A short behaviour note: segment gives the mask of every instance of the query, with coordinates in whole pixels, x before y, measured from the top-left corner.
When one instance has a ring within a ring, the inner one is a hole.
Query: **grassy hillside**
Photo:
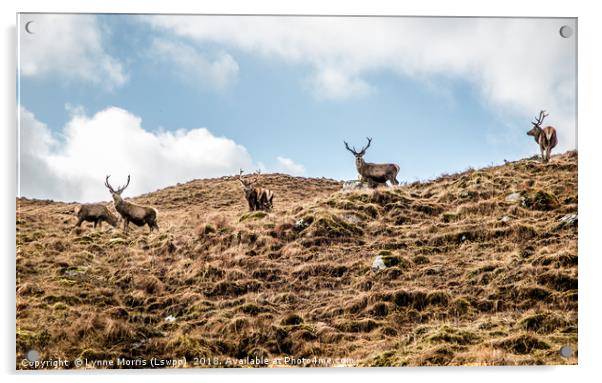
[[[312,357],[349,358],[335,365],[459,365],[576,364],[577,357],[562,358],[558,349],[566,344],[577,350],[577,225],[565,216],[577,213],[577,155],[573,151],[552,158],[548,165],[529,159],[442,177],[430,182],[373,190],[344,191],[334,180],[297,178],[279,174],[262,175],[261,185],[275,191],[274,212],[249,214],[238,182],[234,177],[192,181],[132,199],[159,209],[159,233],[137,228],[126,234],[105,224],[100,231],[86,224],[74,230],[76,204],[17,199],[17,368],[28,349],[40,350],[42,358],[93,359],[186,357],[189,363],[197,358]],[[387,265],[383,270],[371,270],[377,255]]]

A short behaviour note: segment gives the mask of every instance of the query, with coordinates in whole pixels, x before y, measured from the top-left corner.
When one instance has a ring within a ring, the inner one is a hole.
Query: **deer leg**
[[[78,220],[74,227],[81,227],[81,225],[83,221],[83,219],[79,218],[78,219]]]
[[[546,150],[546,158],[547,158],[546,162],[548,162],[550,160],[551,152],[552,147],[551,149],[551,147],[547,147]]]
[[[93,223],[93,228],[96,228],[97,226],[98,220],[94,220]]]
[[[153,221],[149,221],[148,224],[150,231],[151,234],[152,232],[155,228],[158,230],[158,226],[155,220],[151,220]]]
[[[128,232],[128,228],[129,220],[128,219],[124,219],[124,232],[128,233],[126,232]]]
[[[542,149],[542,155],[544,164],[545,163],[547,162],[547,153],[546,149]]]
[[[98,228],[101,229],[102,229],[102,222],[104,221],[100,220],[98,222]]]

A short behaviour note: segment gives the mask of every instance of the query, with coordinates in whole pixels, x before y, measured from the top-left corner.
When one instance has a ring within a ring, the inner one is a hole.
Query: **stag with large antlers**
[[[372,140],[371,138],[367,138],[368,144],[358,152],[355,148],[356,147],[350,148],[347,142],[344,141],[345,146],[356,158],[356,168],[362,179],[366,180],[371,187],[376,187],[382,185],[386,185],[386,181],[390,181],[394,186],[399,184],[396,177],[400,169],[398,165],[393,163],[389,164],[382,164],[366,163],[363,158],[367,149],[369,148]]]
[[[253,182],[247,181],[242,178],[243,171],[241,168],[238,178],[242,185],[245,194],[245,198],[248,203],[250,211],[261,210],[268,211],[272,209],[273,205],[273,200],[274,194],[271,190],[259,187],[255,187],[254,184],[256,184],[258,180],[257,179]],[[259,177],[260,171],[256,171],[256,177]]]
[[[131,222],[138,226],[148,225],[151,233],[155,229],[159,229],[157,222],[157,210],[154,208],[135,204],[124,200],[121,196],[122,192],[126,189],[130,182],[130,178],[129,174],[125,185],[120,187],[115,191],[109,183],[109,175],[106,175],[105,185],[109,190],[113,198],[115,208],[124,220],[124,231],[127,232],[129,228],[129,223]]]
[[[557,145],[558,141],[555,127],[547,126],[543,128],[541,126],[543,122],[544,118],[548,116],[543,109],[536,120],[537,121],[532,122],[533,128],[527,132],[527,135],[533,136],[535,140],[539,144],[543,162],[548,162],[551,154],[551,150]]]

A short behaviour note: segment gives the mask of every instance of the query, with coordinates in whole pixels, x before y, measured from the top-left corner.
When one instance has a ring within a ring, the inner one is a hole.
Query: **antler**
[[[351,149],[346,141],[344,141],[344,142],[346,149],[353,153],[355,155],[359,154],[358,153],[355,148],[354,146],[353,149]]]
[[[545,113],[545,110],[541,110],[539,115],[540,116],[536,118],[536,122],[532,122],[532,124],[536,126],[540,126],[543,122],[543,120],[549,115]]]
[[[130,175],[128,175],[127,182],[125,185],[118,188],[118,194],[121,194],[128,186],[130,182]]]
[[[109,179],[110,175],[107,175],[105,181],[105,186],[113,193],[115,193],[114,189],[113,189],[109,183]]]
[[[366,151],[369,147],[371,143],[372,139],[368,137],[367,136],[368,143],[360,152],[361,155],[365,154]]]
[[[245,182],[245,180],[243,180],[242,175],[244,173],[243,169],[240,169],[240,170],[238,178],[241,183],[244,187],[248,187],[248,182]]]

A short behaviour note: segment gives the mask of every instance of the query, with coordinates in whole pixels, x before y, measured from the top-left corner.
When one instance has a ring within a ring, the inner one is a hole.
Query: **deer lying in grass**
[[[400,169],[398,165],[393,163],[389,164],[381,164],[367,163],[362,159],[366,151],[370,145],[372,140],[371,138],[367,138],[368,144],[358,152],[355,148],[356,147],[350,148],[347,142],[344,141],[345,146],[356,158],[356,167],[359,174],[363,180],[366,180],[371,187],[376,187],[382,185],[386,185],[386,181],[390,181],[394,186],[399,184],[396,177]]]
[[[128,175],[126,186],[119,187],[116,192],[111,186],[108,181],[110,176],[107,175],[105,182],[105,186],[109,189],[113,199],[115,208],[122,217],[124,221],[124,231],[127,232],[129,228],[129,223],[131,222],[138,226],[148,225],[151,233],[155,229],[159,229],[158,225],[156,221],[158,212],[155,208],[144,206],[142,206],[123,200],[121,193],[128,187],[130,180],[130,176]]]
[[[533,136],[536,142],[539,144],[542,158],[542,160],[544,163],[549,161],[552,149],[557,145],[558,141],[556,131],[554,127],[550,126],[546,126],[545,128],[541,128],[544,118],[548,116],[543,109],[539,115],[535,122],[532,122],[533,128],[527,132],[527,135]]]
[[[263,188],[253,186],[254,183],[257,183],[257,179],[253,182],[245,181],[242,177],[243,171],[241,168],[238,178],[241,183],[242,184],[246,199],[248,203],[250,211],[260,210],[269,211],[273,208],[273,200],[274,194],[271,190]],[[258,177],[261,171],[257,171],[256,174]]]
[[[79,228],[84,221],[94,223],[94,228],[98,227],[102,229],[102,221],[109,223],[111,226],[116,227],[118,222],[118,220],[116,216],[112,214],[106,206],[102,204],[82,204],[77,213],[78,220],[75,226]]]

